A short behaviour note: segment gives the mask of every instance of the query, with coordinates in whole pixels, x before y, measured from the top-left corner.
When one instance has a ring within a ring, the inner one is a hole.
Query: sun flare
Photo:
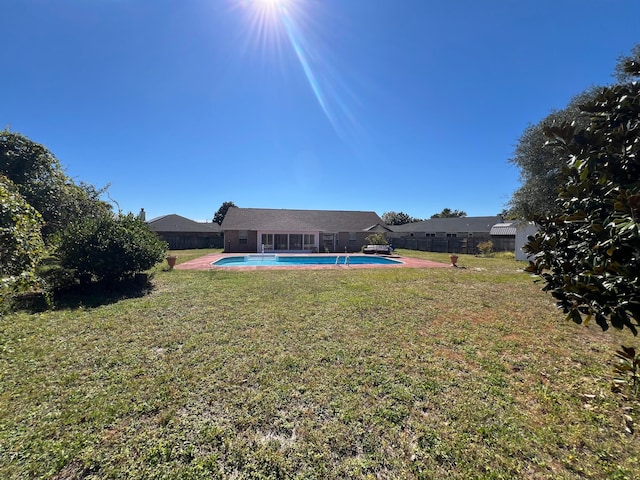
[[[285,22],[295,14],[296,4],[299,0],[236,0],[246,13],[248,30],[253,40],[258,46],[266,51],[279,51],[283,48],[283,44],[288,41]]]
[[[340,136],[357,126],[354,115],[348,107],[347,97],[353,96],[346,86],[346,82],[341,77],[340,71],[336,70],[329,60],[330,54],[318,32],[323,23],[318,19],[322,18],[322,0],[234,0],[242,6],[247,16],[248,44],[255,44],[265,59],[274,60],[286,68],[283,59],[288,57],[287,48],[293,52],[312,92],[319,106],[333,127]]]
[[[286,9],[290,0],[253,0],[253,8],[264,13],[272,12],[270,13],[276,12],[280,9]]]

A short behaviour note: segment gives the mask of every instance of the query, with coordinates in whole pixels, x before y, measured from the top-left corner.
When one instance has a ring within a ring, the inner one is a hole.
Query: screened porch
[[[306,232],[267,232],[258,232],[258,253],[263,252],[315,253],[318,252],[318,246],[319,232],[310,233]]]

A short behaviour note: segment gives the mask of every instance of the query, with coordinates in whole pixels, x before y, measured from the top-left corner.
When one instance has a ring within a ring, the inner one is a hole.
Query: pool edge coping
[[[244,271],[267,270],[306,270],[329,269],[344,269],[383,268],[451,268],[450,264],[396,255],[384,256],[403,262],[395,264],[360,264],[346,265],[342,264],[298,265],[266,266],[235,266],[231,267],[217,266],[212,265],[212,263],[222,258],[237,257],[244,257],[247,253],[213,253],[176,265],[175,269],[182,270],[203,270],[226,271]],[[313,255],[324,256],[328,256],[345,255],[336,253],[326,254],[322,254],[318,253]],[[307,256],[310,254],[297,254],[287,253],[287,256]],[[363,254],[355,253],[349,255],[366,256]]]

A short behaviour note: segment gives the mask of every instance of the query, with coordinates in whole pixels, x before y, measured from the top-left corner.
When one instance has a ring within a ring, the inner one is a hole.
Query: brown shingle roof
[[[258,230],[285,231],[309,231],[344,232],[365,231],[377,225],[385,224],[375,212],[353,211],[307,210],[273,209],[247,208],[232,207],[228,211],[221,226],[223,230]]]
[[[174,214],[170,214],[155,218],[149,221],[148,224],[151,230],[157,232],[206,233],[214,233],[222,231],[220,227],[217,223],[208,223],[196,222],[187,218]]]

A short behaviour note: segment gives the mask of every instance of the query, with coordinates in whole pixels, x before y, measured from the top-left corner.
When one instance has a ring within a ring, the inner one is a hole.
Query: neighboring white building
[[[523,221],[518,223],[516,230],[515,245],[515,256],[516,260],[527,261],[528,257],[522,249],[522,248],[527,242],[528,237],[535,234],[538,230],[538,229],[534,222],[527,222]]]

